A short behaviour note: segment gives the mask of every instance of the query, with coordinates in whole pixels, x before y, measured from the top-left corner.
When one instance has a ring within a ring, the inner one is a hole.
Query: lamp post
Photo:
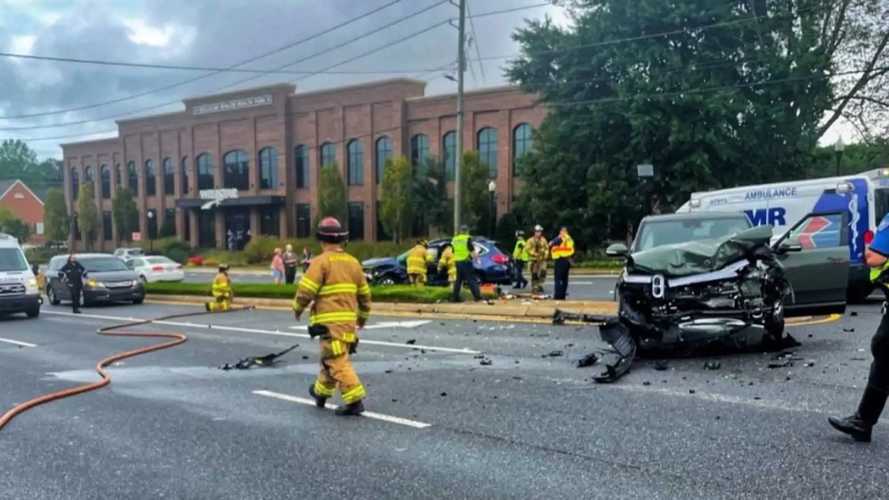
[[[488,189],[490,197],[490,204],[489,208],[490,220],[490,231],[489,235],[493,240],[496,227],[496,207],[495,202],[496,182],[493,180],[491,180],[488,185]]]
[[[840,170],[841,158],[843,154],[845,146],[843,139],[839,137],[834,145],[835,157],[836,162],[835,165],[836,176],[840,176]]]
[[[153,253],[153,236],[151,228],[152,228],[152,223],[155,216],[153,209],[149,209],[146,214],[148,219],[148,225],[147,229],[150,247],[149,249],[149,253]]]

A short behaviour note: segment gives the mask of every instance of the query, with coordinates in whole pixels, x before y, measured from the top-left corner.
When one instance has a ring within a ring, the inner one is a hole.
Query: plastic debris
[[[585,356],[577,361],[577,368],[589,367],[595,365],[598,360],[598,356],[594,353],[590,353]]]
[[[416,344],[416,339],[410,339],[406,341],[407,346],[408,345],[412,345]]]
[[[706,361],[704,365],[704,369],[707,370],[720,370],[721,368],[721,363],[717,361]]]
[[[669,368],[668,362],[660,360],[655,362],[654,370],[658,371],[667,371]]]

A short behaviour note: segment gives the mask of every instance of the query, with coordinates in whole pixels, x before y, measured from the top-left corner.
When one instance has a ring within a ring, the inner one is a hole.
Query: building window
[[[364,181],[363,158],[363,147],[360,141],[356,139],[354,139],[348,142],[347,149],[348,156],[347,159],[347,171],[348,185],[363,185]]]
[[[102,165],[100,168],[101,192],[102,199],[109,199],[111,195],[111,171],[107,165]]]
[[[392,239],[391,235],[387,232],[382,220],[382,205],[380,201],[376,201],[377,229],[377,240],[381,241],[386,240],[390,240]]]
[[[223,158],[224,174],[224,188],[242,190],[248,190],[250,186],[249,179],[249,159],[247,154],[242,150],[236,150],[226,153]]]
[[[487,165],[489,169],[489,178],[497,178],[497,131],[493,128],[488,127],[482,129],[478,132],[477,139],[479,158],[482,163]]]
[[[170,158],[165,158],[163,161],[164,191],[164,195],[175,195],[175,171],[173,163]]]
[[[271,206],[267,207],[262,207],[260,214],[260,234],[271,236],[279,237],[279,208],[275,206]]]
[[[260,189],[276,189],[278,185],[278,179],[277,152],[275,147],[267,147],[260,150],[259,154],[260,174]]]
[[[392,156],[392,146],[391,139],[387,136],[383,136],[376,140],[376,156],[375,160],[376,166],[376,183],[380,184],[384,178],[386,161]]]
[[[189,192],[190,188],[190,181],[189,179],[190,175],[187,163],[187,157],[182,157],[180,165],[180,180],[181,192],[183,196],[187,196]]]
[[[309,204],[296,204],[296,238],[308,238],[311,234],[311,209]]]
[[[532,130],[531,126],[526,123],[522,123],[515,128],[513,134],[513,163],[512,167],[514,176],[519,176],[520,173],[517,167],[518,162],[523,156],[529,152],[533,145]]]
[[[412,137],[410,141],[411,149],[411,162],[413,166],[417,166],[423,163],[428,156],[429,150],[428,137],[423,134],[417,134]]]
[[[168,208],[164,210],[164,218],[163,222],[161,226],[161,237],[171,237],[176,235],[176,223],[175,219],[176,215],[176,210],[173,208]]]
[[[214,189],[214,180],[212,160],[212,156],[208,153],[203,153],[197,157],[196,165],[197,163],[198,189],[203,190]]]
[[[79,174],[76,168],[72,168],[70,172],[71,182],[72,199],[75,200],[79,197],[79,189],[80,185],[79,180]]]
[[[442,144],[443,142],[443,158],[446,172],[447,180],[455,180],[456,156],[456,132],[450,131],[443,136]]]
[[[158,228],[157,211],[154,209],[149,209],[146,214],[147,218],[147,224],[148,238],[152,240],[157,239],[158,235]]]
[[[156,196],[156,169],[152,159],[150,159],[145,161],[144,179],[144,183],[146,196]]]
[[[211,210],[198,210],[198,234],[199,246],[205,248],[213,247],[216,245],[215,236],[215,211]]]
[[[121,169],[120,164],[115,164],[114,169],[114,177],[115,175],[114,184],[116,189],[120,188],[122,184],[122,173]]]
[[[112,226],[112,211],[102,211],[102,225],[103,241],[110,241],[113,239]]]
[[[88,183],[92,183],[94,180],[94,175],[92,166],[87,166],[84,170],[84,182]]]
[[[299,145],[295,147],[294,151],[296,182],[296,188],[306,188],[309,184],[309,158],[307,152],[307,148],[303,145]]]
[[[139,196],[138,183],[138,177],[135,162],[131,161],[127,163],[128,188],[133,196]]]
[[[352,241],[359,241],[364,239],[364,205],[360,202],[348,202],[349,232],[349,239]]]
[[[321,167],[324,167],[336,163],[336,150],[334,144],[327,142],[321,145],[320,152],[320,163]]]

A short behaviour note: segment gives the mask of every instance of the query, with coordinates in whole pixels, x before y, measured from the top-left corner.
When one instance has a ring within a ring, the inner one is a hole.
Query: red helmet
[[[330,243],[341,243],[346,241],[348,237],[348,231],[345,230],[340,222],[334,217],[326,217],[319,222],[316,234],[316,236],[320,241]]]

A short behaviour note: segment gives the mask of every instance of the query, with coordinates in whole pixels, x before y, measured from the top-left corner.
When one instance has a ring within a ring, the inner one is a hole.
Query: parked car
[[[136,257],[140,257],[145,255],[143,248],[119,248],[114,251],[113,255],[125,261],[125,262],[130,260]]]
[[[128,269],[123,260],[110,254],[76,254],[75,257],[85,269],[83,292],[81,296],[82,305],[89,305],[97,303],[128,302],[140,305],[144,300],[145,292],[143,284],[136,273],[132,270]],[[47,298],[51,304],[56,305],[63,301],[71,301],[71,295],[67,284],[61,279],[59,272],[68,260],[68,255],[59,255],[50,260],[47,272]]]
[[[26,313],[29,318],[39,317],[41,302],[37,281],[16,238],[6,234],[0,233],[0,314]]]
[[[184,280],[184,273],[182,265],[164,256],[151,256],[149,257],[135,257],[126,262],[126,266],[137,274],[139,278],[143,283],[162,282],[178,282]]]
[[[512,265],[510,257],[498,247],[495,242],[481,237],[473,237],[473,244],[480,257],[473,264],[481,283],[510,284],[512,280]],[[408,250],[398,256],[366,260],[362,264],[369,282],[376,285],[384,285],[405,284],[409,282],[406,269],[406,262]],[[433,262],[428,266],[427,277],[427,284],[431,286],[447,286],[448,282],[446,269],[440,272],[437,265],[444,247],[450,243],[451,239],[438,239],[430,242],[427,252]]]

